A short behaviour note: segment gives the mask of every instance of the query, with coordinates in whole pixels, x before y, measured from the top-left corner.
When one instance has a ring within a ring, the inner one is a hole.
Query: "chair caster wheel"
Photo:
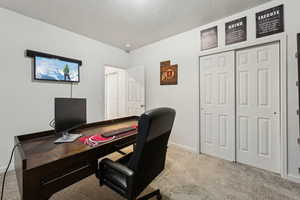
[[[157,196],[157,200],[161,200],[162,198],[161,194],[158,194]]]

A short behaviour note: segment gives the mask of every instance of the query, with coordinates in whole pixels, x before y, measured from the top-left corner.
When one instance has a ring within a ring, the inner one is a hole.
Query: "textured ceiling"
[[[221,18],[247,9],[269,1],[271,0],[0,0],[0,7],[6,8],[22,14],[71,31],[88,37],[120,48],[126,50],[132,50],[179,33],[195,28]],[[130,47],[125,46],[130,43]]]

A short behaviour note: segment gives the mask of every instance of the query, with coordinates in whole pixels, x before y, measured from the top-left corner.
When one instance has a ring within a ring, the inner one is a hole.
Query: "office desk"
[[[98,159],[116,151],[122,148],[126,147],[135,143],[136,135],[137,134],[136,130],[130,132],[125,135],[117,136],[114,140],[96,147],[90,147],[78,141],[72,143],[58,144],[54,144],[55,139],[57,139],[53,130],[42,132],[18,136],[15,137],[15,144],[20,143],[15,152],[15,168],[20,194],[22,200],[45,200],[50,198],[55,193],[95,173],[98,163]],[[76,133],[80,133],[86,136],[102,133],[134,125],[137,125],[138,117],[133,116],[124,118],[88,124],[81,127],[72,132]]]

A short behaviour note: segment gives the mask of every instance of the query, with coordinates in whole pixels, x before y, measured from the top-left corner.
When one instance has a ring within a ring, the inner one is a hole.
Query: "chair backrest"
[[[136,145],[136,148],[133,154],[129,163],[129,167],[135,172],[134,182],[135,182],[133,191],[138,194],[147,187],[150,182],[164,169],[165,165],[167,146],[169,138],[173,125],[175,118],[176,113],[174,109],[168,108],[158,108],[146,112],[140,117],[138,127],[138,133]]]

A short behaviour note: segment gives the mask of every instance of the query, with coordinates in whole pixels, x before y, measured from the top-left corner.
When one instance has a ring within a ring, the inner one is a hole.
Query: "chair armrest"
[[[115,162],[107,158],[103,159],[100,163],[100,171],[101,169],[101,168],[106,166],[128,177],[129,177],[133,176],[134,172],[132,170],[125,166],[117,162]]]

